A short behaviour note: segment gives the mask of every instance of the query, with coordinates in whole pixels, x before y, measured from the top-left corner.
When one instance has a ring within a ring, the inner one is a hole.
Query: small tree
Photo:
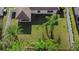
[[[50,39],[53,39],[53,30],[56,23],[57,21],[58,23],[57,16],[55,13],[53,16],[52,14],[52,16],[47,18],[48,20],[49,21],[44,24],[45,26],[46,32],[48,29],[47,27],[49,24],[50,28]],[[48,35],[48,32],[47,33]]]
[[[2,40],[3,45],[2,43],[3,47],[3,50],[8,50],[6,49],[12,48],[13,43],[17,41],[18,39],[17,35],[20,33],[21,29],[18,28],[20,27],[13,25],[11,25],[7,30],[6,32],[5,30],[5,34],[4,32]]]

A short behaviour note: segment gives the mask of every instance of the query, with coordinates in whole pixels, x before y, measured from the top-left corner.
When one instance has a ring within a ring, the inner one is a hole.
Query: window
[[[77,18],[78,20],[79,23],[79,17]]]
[[[29,21],[29,19],[22,19],[22,21]]]
[[[49,13],[54,11],[51,10],[48,11]]]
[[[26,21],[26,19],[22,19],[21,21]]]
[[[39,9],[38,12],[39,13],[40,13]]]
[[[28,22],[30,20],[28,19],[20,19],[20,22]]]

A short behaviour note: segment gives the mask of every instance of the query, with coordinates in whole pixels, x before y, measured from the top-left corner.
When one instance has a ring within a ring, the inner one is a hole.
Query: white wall
[[[32,14],[52,14],[57,12],[56,10],[53,10],[53,12],[48,12],[48,10],[32,10]],[[40,11],[40,12],[37,12]],[[50,10],[49,10],[50,11]],[[52,10],[51,10],[52,11]]]

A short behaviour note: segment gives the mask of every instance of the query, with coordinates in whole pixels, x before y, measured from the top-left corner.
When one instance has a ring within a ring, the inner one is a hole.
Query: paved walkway
[[[74,48],[74,43],[72,30],[71,24],[70,20],[69,11],[68,7],[66,7],[66,12],[67,20],[66,18],[67,24],[69,35],[70,47],[73,48]]]

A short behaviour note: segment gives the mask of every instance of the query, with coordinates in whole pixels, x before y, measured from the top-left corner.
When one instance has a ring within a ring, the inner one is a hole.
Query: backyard
[[[64,10],[64,18],[57,17],[59,18],[57,19],[61,21],[58,21],[58,25],[54,28],[54,32],[55,38],[58,38],[56,39],[60,38],[60,43],[62,43],[58,46],[60,46],[60,49],[65,49],[63,50],[67,49],[65,50],[70,50],[69,37],[67,28],[66,17],[66,13],[65,15],[66,10]]]
[[[27,49],[29,47],[30,48],[34,48],[30,45],[33,44],[39,40],[37,39],[42,39],[44,36],[45,39],[49,39],[47,36],[45,28],[46,27],[42,25],[47,22],[48,22],[45,18],[47,17],[45,16],[42,15],[38,16],[36,20],[32,20],[31,25],[30,23],[31,28],[26,32],[30,31],[30,33],[26,34],[28,33],[23,34],[22,32],[22,34],[18,34],[18,39],[24,42],[21,43],[23,44],[23,48]],[[60,50],[70,50],[69,38],[68,33],[66,19],[66,13],[65,15],[66,11],[64,8],[64,18],[61,18],[59,14],[57,14],[58,16],[58,24],[54,26],[53,34],[54,36],[54,40],[59,40],[60,43],[59,44],[57,49]],[[11,24],[10,26],[15,25],[13,26],[18,26],[19,23],[18,22],[16,19],[12,19]],[[7,16],[4,16],[3,23],[3,31],[4,33],[5,23],[6,25]],[[27,29],[28,28],[30,28],[28,26],[24,26],[24,28],[26,28],[25,32]],[[43,16],[42,17],[42,18],[39,17]],[[31,43],[26,43],[29,42]],[[49,26],[47,27],[49,28]],[[51,29],[47,29],[49,30]],[[38,20],[37,21],[37,19],[38,19]],[[27,25],[27,24],[26,23],[26,25]],[[48,31],[48,33],[49,33],[49,32]]]

